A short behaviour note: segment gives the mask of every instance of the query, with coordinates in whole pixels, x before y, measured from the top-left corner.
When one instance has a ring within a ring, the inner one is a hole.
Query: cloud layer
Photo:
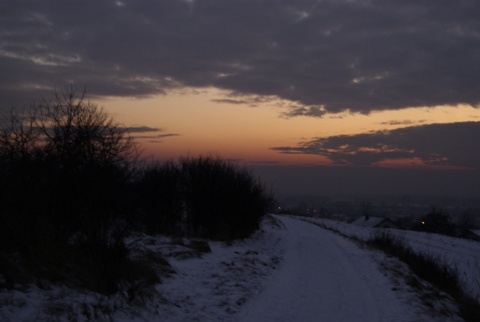
[[[163,129],[159,128],[154,128],[146,126],[135,126],[133,127],[127,127],[126,130],[131,136],[134,140],[143,140],[151,143],[156,142],[162,142],[162,138],[175,137],[181,135],[177,133],[165,133]]]
[[[480,169],[480,150],[478,142],[480,135],[480,122],[464,122],[460,123],[424,125],[355,135],[346,135],[318,138],[303,142],[293,147],[275,147],[271,149],[284,153],[307,154],[315,154],[325,156],[335,164],[361,166],[426,167],[453,168]]]
[[[475,0],[440,1],[436,0],[300,0],[296,1],[254,0],[178,0],[148,1],[144,0],[92,1],[17,0],[0,3],[0,105],[15,104],[22,98],[36,98],[54,87],[72,83],[87,87],[90,95],[144,96],[164,93],[173,88],[188,86],[200,87],[213,86],[231,91],[239,101],[242,95],[268,95],[299,102],[290,107],[286,114],[320,116],[326,112],[354,111],[365,112],[415,106],[465,103],[475,105],[480,102],[480,2]]]

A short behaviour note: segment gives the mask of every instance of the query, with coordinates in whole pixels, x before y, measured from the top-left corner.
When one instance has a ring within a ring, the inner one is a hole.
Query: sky
[[[480,17],[480,2],[476,0],[295,0],[161,0],[87,1],[20,0],[0,2],[0,110],[6,111],[28,105],[34,100],[51,96],[53,91],[69,86],[88,91],[86,96],[127,127],[141,146],[144,157],[150,160],[176,159],[180,156],[216,155],[250,167],[277,193],[328,194],[429,194],[480,197]]]

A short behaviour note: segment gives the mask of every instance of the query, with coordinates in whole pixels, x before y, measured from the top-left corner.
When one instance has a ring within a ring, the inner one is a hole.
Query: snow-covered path
[[[329,321],[344,322],[411,321],[418,321],[412,307],[400,299],[393,289],[390,281],[379,271],[377,266],[368,253],[349,240],[309,223],[286,217],[278,217],[284,224],[287,232],[286,251],[283,264],[264,291],[256,298],[251,300],[239,314],[239,320],[244,322],[277,321]]]

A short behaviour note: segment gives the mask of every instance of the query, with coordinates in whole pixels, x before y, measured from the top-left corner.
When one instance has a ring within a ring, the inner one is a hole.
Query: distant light
[[[425,225],[425,221],[421,221],[421,224]]]

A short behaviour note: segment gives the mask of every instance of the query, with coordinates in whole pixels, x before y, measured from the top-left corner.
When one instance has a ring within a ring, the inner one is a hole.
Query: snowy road
[[[287,229],[286,253],[283,264],[273,277],[267,288],[248,304],[239,315],[241,322],[282,321],[317,321],[355,322],[402,321],[418,321],[410,305],[399,299],[390,282],[378,269],[378,267],[366,250],[361,249],[351,241],[309,223],[286,217],[279,217]]]

